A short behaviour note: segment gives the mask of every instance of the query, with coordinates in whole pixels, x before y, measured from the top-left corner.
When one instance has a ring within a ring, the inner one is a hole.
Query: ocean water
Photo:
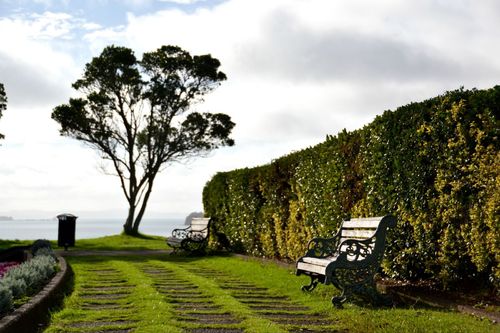
[[[44,220],[29,220],[15,219],[10,221],[0,221],[0,239],[15,240],[13,239],[31,240],[42,239],[57,240],[58,234],[58,219]],[[76,221],[76,227],[75,235],[76,239],[94,238],[103,236],[120,234],[123,229],[124,219],[108,219],[86,218],[78,218]],[[166,218],[164,219],[143,219],[139,227],[139,231],[144,234],[162,236],[170,236],[173,229],[180,227],[184,227],[184,219]]]

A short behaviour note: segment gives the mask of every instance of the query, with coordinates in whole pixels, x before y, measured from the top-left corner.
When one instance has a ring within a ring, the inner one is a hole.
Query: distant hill
[[[202,212],[192,212],[186,217],[185,221],[185,225],[190,225],[193,218],[200,218],[204,217],[204,213]]]
[[[0,216],[0,221],[12,221],[13,219],[13,217],[9,216]]]

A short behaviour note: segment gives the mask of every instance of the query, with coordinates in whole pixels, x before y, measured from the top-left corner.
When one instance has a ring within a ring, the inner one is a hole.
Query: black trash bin
[[[69,246],[75,246],[75,229],[77,216],[70,214],[62,214],[57,216],[59,221],[58,228],[58,247],[64,247],[66,251]]]

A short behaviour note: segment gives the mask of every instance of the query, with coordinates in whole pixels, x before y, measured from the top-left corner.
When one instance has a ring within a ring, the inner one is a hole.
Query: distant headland
[[[12,221],[13,219],[13,217],[9,216],[0,216],[0,221]]]

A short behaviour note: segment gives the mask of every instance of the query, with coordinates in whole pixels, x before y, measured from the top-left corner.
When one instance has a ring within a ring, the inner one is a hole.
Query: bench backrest
[[[361,240],[366,239],[372,237],[375,233],[383,217],[371,217],[369,218],[356,218],[343,222],[340,229],[341,235],[341,242],[346,239],[357,239]]]
[[[343,242],[348,239],[363,240],[371,239],[371,242],[367,243],[363,249],[351,249],[349,257],[356,258],[358,261],[360,256],[364,256],[369,255],[375,252],[379,252],[379,254],[383,254],[387,229],[387,228],[396,226],[396,219],[392,216],[389,215],[381,217],[356,218],[343,222],[339,230],[339,239],[340,251],[346,251],[348,246]]]
[[[208,218],[193,218],[191,221],[191,231],[199,232],[204,235],[202,236],[207,236],[208,232],[208,226],[210,219]]]

